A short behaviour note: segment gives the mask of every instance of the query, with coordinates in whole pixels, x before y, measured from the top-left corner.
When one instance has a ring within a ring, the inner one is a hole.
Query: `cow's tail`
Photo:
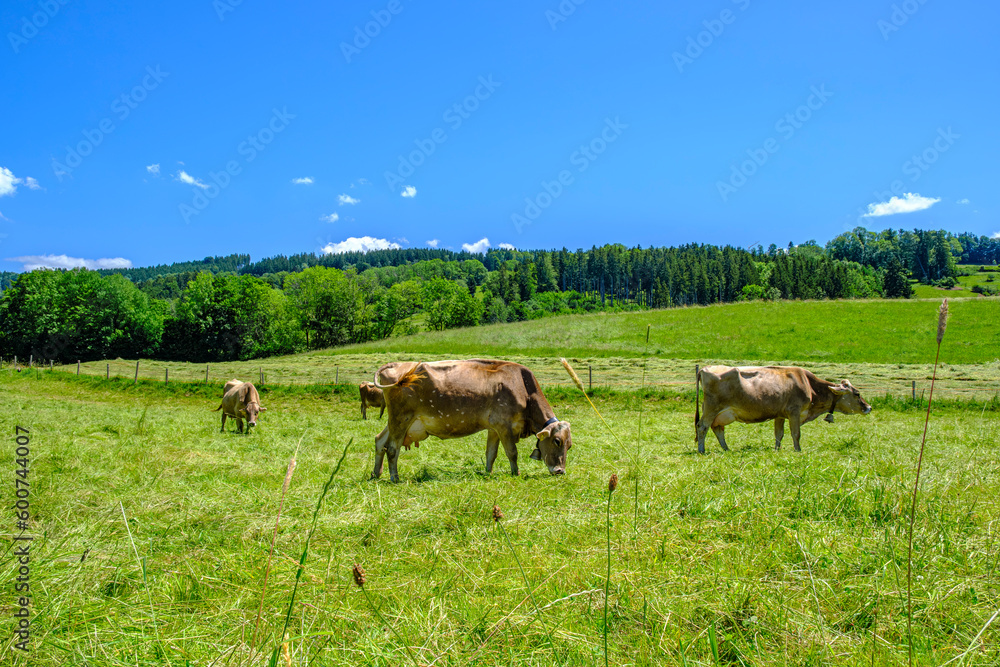
[[[700,368],[696,375],[696,413],[695,417],[696,435],[696,441],[697,439],[697,427],[700,420],[700,377],[701,373]]]
[[[223,404],[220,403],[220,406],[213,410],[211,411],[218,411],[222,409],[223,408]]]

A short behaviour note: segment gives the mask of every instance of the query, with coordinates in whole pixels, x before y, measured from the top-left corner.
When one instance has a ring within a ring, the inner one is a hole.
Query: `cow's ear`
[[[266,411],[268,409],[265,407],[261,406],[259,409],[260,412]]]
[[[551,425],[540,431],[535,434],[538,440],[543,440],[550,437],[552,433],[554,425]]]
[[[852,393],[853,388],[849,382],[843,379],[839,385],[830,386],[830,390],[836,395],[841,396]]]
[[[542,457],[541,456],[540,450],[536,445],[536,447],[530,456],[531,459],[540,461]]]

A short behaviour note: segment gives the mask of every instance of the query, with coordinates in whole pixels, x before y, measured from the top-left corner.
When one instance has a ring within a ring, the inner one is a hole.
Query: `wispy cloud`
[[[401,196],[405,198],[411,198],[415,197],[417,193],[417,189],[413,186],[405,186],[403,192],[402,190]]]
[[[359,180],[358,178],[358,183],[362,185],[367,185],[371,183],[368,179],[364,178],[360,178]]]
[[[6,261],[10,261],[22,263],[24,271],[29,271],[41,268],[66,269],[78,268],[97,269],[130,268],[133,263],[129,260],[121,257],[113,258],[88,259],[72,257],[63,254],[61,255],[34,255],[6,258]]]
[[[293,184],[306,185],[310,185],[314,183],[314,179],[311,177],[301,177],[299,178],[293,178],[292,181]]]
[[[160,174],[160,163],[148,165],[146,167],[147,172],[153,175],[158,177]]]
[[[492,246],[487,238],[485,237],[480,240],[471,244],[462,244],[462,249],[467,252],[477,254],[483,253]]]
[[[195,186],[206,190],[209,186],[199,179],[192,177],[185,170],[180,170],[177,174],[177,179],[186,184]]]
[[[354,198],[346,194],[341,194],[338,198],[340,205],[348,204],[353,205],[360,203],[360,199]]]
[[[924,197],[918,194],[910,193],[904,193],[903,198],[892,196],[888,202],[873,203],[868,205],[867,212],[863,217],[878,217],[903,213],[908,213],[927,209],[940,201],[940,198],[936,198]]]
[[[18,185],[23,183],[30,189],[36,190],[40,188],[36,180],[30,176],[24,179],[15,176],[11,170],[0,166],[0,197],[15,195]]]
[[[10,220],[3,215],[1,211],[0,214],[0,220],[5,220],[9,222]]]
[[[433,248],[437,248],[441,240],[437,239],[427,240],[426,243],[427,245]]]
[[[1000,239],[1000,231],[996,232],[990,237],[993,239]]]
[[[399,244],[383,239],[367,236],[361,237],[349,237],[345,241],[338,243],[330,243],[321,249],[324,254],[340,254],[350,252],[367,252],[375,250],[396,249],[402,248]]]
[[[968,198],[964,198],[957,201],[957,203],[961,205],[967,205],[971,203],[969,199]]]
[[[321,217],[321,221],[322,220],[329,223],[333,223],[339,221],[339,214],[335,212],[328,215]]]
[[[508,250],[516,250],[515,246],[511,244],[507,243],[501,243],[497,246],[501,249]]]

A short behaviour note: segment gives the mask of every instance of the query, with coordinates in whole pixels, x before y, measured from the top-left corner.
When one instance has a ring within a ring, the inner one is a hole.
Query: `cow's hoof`
[[[399,479],[398,476],[393,476],[395,477],[390,477],[390,482],[394,484],[398,484],[399,483]]]

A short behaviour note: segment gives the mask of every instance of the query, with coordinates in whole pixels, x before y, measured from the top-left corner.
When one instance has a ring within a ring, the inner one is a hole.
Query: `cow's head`
[[[565,421],[557,421],[548,425],[536,434],[537,442],[535,450],[531,454],[530,458],[541,461],[548,467],[550,473],[554,475],[560,475],[565,473],[567,454],[572,445],[570,423]]]
[[[839,385],[835,385],[830,388],[835,397],[835,407],[836,411],[846,414],[867,414],[871,412],[871,407],[861,396],[859,391],[847,380],[842,380]]]
[[[248,421],[248,427],[256,426],[258,415],[267,409],[255,402],[248,402],[240,411],[240,416]]]

